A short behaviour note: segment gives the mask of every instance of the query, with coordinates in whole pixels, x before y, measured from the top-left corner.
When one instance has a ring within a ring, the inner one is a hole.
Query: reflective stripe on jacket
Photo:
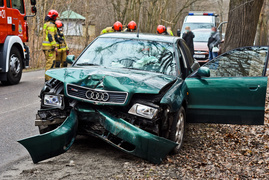
[[[172,30],[168,29],[167,32],[170,36],[174,36]]]
[[[56,42],[54,37],[57,32],[57,28],[54,22],[52,21],[48,21],[44,24],[43,29],[43,36],[42,49],[45,50],[50,50],[56,48],[57,46]]]

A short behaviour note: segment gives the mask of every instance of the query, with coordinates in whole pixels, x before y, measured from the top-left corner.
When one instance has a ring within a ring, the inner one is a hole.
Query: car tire
[[[16,47],[13,47],[10,52],[9,61],[9,68],[7,74],[7,81],[2,81],[2,84],[7,85],[14,85],[19,83],[22,75],[22,59],[21,55],[19,51]]]
[[[174,114],[172,124],[170,131],[169,139],[177,143],[179,144],[173,149],[171,153],[174,154],[178,154],[182,146],[185,132],[186,119],[186,115],[184,107],[181,107],[179,111],[178,112]]]

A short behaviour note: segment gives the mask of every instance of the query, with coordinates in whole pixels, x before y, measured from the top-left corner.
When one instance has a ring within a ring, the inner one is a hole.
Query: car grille
[[[66,91],[68,96],[81,99],[82,100],[92,102],[96,102],[114,104],[124,104],[127,98],[128,93],[127,92],[109,91],[94,89],[89,88],[75,85],[71,84],[67,84]]]

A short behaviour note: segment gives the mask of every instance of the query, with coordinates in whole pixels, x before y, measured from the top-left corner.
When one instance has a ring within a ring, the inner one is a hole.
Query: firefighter
[[[166,27],[162,25],[158,25],[157,28],[157,33],[160,34],[173,36],[173,31],[172,33],[171,27],[167,27],[166,29]]]
[[[127,28],[123,31],[126,32],[133,32],[137,29],[137,25],[135,21],[130,21],[127,26]]]
[[[45,18],[45,22],[46,21],[43,27],[43,36],[42,49],[45,55],[46,62],[45,71],[46,72],[47,70],[52,68],[55,67],[56,60],[57,46],[55,39],[55,35],[57,32],[57,28],[55,24],[55,21],[58,16],[58,12],[55,10],[50,10]],[[45,75],[45,81],[51,80],[49,79],[51,78],[47,75]]]
[[[116,21],[112,27],[108,27],[102,30],[100,34],[103,34],[113,32],[121,32],[123,28],[122,23],[118,21],[117,22]]]
[[[167,32],[170,36],[174,36],[170,26],[167,27]]]
[[[63,26],[64,26],[62,22],[58,20],[56,20],[55,23],[57,27],[57,34],[55,35],[55,39],[57,43],[57,47],[58,49],[56,59],[56,67],[67,67],[66,58],[66,57],[69,53],[69,49],[67,45],[65,37],[63,33]]]

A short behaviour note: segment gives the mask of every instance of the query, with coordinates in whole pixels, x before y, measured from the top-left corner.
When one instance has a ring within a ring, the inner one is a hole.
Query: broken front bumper
[[[34,163],[59,155],[65,152],[70,148],[74,141],[76,136],[77,126],[77,117],[76,113],[73,109],[70,114],[63,123],[59,127],[52,131],[42,134],[38,135],[28,138],[17,141],[21,144],[27,149],[31,156]]]
[[[90,130],[89,133],[107,142],[117,148],[129,153],[147,160],[154,163],[160,163],[165,157],[177,144],[174,142],[164,138],[154,135],[143,130],[131,124],[120,118],[116,118],[104,111],[91,109],[87,108],[77,108],[77,113],[87,112],[91,112],[93,116],[95,115],[99,117],[98,120],[98,124],[104,129],[103,133],[97,133]],[[34,163],[61,154],[67,151],[73,142],[76,134],[77,126],[77,118],[76,113],[73,109],[70,115],[59,128],[47,133],[25,139],[19,141],[29,152],[32,158]]]
[[[120,118],[116,118],[111,116],[107,112],[98,111],[106,119],[100,122],[108,132],[112,134],[123,141],[116,143],[112,139],[111,141],[109,135],[96,135],[100,138],[108,142],[114,146],[124,151],[129,153],[147,160],[154,163],[160,163],[163,159],[177,144],[174,142],[164,138],[154,135],[143,130],[131,124]],[[132,149],[125,148],[123,143],[128,143],[134,146]]]

